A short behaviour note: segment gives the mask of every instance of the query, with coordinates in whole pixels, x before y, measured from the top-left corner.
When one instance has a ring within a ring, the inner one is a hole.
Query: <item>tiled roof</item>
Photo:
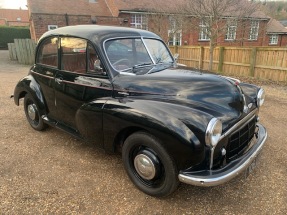
[[[29,17],[28,10],[11,9],[0,9],[0,17],[1,19],[5,19],[9,22],[15,22],[19,21],[24,22],[29,22]],[[18,19],[19,17],[20,19],[20,20]]]
[[[287,30],[280,22],[275,19],[272,19],[268,22],[267,27],[267,34],[275,33],[280,34],[287,34]]]
[[[107,5],[105,0],[99,0],[95,3],[89,3],[89,0],[28,0],[28,7],[31,13],[54,14],[61,14],[80,15],[84,15],[105,16],[111,16],[111,13]]]
[[[187,4],[188,5],[185,0],[153,0],[155,1],[147,0],[108,0],[111,1],[109,2],[114,1],[114,3],[120,11],[134,11],[141,12],[139,11],[160,12],[180,13],[184,13],[184,7],[185,9]],[[266,15],[266,14],[259,10],[257,10],[249,15],[247,16],[250,18],[267,19],[271,18]],[[234,10],[231,6],[229,13],[224,14],[224,16],[238,16],[239,14],[240,13],[236,14],[237,10],[238,10],[237,5],[235,9]],[[242,1],[241,4],[242,4],[242,8],[250,9],[250,7],[246,1]],[[192,0],[191,2],[188,4],[192,4]]]
[[[186,0],[175,0],[177,1],[171,0],[153,0],[155,1],[147,0],[113,0],[118,9],[122,11],[154,11],[161,12],[163,11],[174,12],[175,9],[177,9],[177,5],[183,4],[182,3]]]

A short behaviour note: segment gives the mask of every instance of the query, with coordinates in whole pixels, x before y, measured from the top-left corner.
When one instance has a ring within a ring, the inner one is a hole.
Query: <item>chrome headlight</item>
[[[205,137],[205,141],[208,146],[210,146],[215,147],[219,141],[222,133],[222,125],[221,121],[216,118],[212,118],[208,124],[206,131]]]
[[[263,105],[265,98],[265,92],[262,88],[258,91],[257,96],[257,107],[261,107]]]

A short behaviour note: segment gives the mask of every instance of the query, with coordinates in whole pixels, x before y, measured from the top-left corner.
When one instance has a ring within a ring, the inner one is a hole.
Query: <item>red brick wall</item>
[[[287,35],[285,34],[286,35],[281,35],[281,44],[280,45],[284,47],[287,47]]]
[[[281,34],[280,36],[279,34],[278,40],[278,44],[274,45],[269,44],[270,36],[271,35],[266,35],[265,42],[264,40],[263,46],[276,47],[287,47],[287,34]]]
[[[250,21],[242,23],[238,23],[238,25],[236,35],[236,40],[234,41],[229,41],[225,40],[225,32],[221,33],[221,35],[217,40],[217,45],[220,46],[250,46],[263,46],[264,44],[265,39],[266,35],[266,31],[267,21],[260,21],[259,28],[259,32],[258,39],[256,40],[250,40],[248,39],[250,30]],[[209,41],[200,41],[199,38],[199,30],[195,28],[196,29],[190,29],[190,32],[183,36],[183,45],[185,40],[186,41],[188,45],[208,46],[209,45]],[[195,23],[192,24],[195,25]]]
[[[106,25],[120,25],[121,20],[119,18],[111,17],[95,17],[95,23],[92,23],[92,17],[89,15],[68,15],[66,20],[66,15],[64,14],[61,15],[57,14],[32,14],[31,17],[31,24],[30,28],[31,32],[31,38],[37,41],[47,30],[48,32],[48,25],[56,25],[59,27],[63,27],[69,25],[93,24]]]
[[[250,24],[250,20],[238,23],[236,39],[235,41],[229,41],[225,40],[225,32],[217,39],[217,46],[243,46],[247,47],[252,46],[265,46],[265,41],[269,39],[266,34],[266,30],[268,21],[264,20],[260,21],[259,26],[259,32],[257,40],[249,40]],[[182,45],[189,45],[208,46],[210,41],[199,41],[199,29],[195,26],[199,26],[199,22],[194,19],[185,20],[182,31]],[[168,35],[169,25],[168,18],[154,15],[150,15],[148,18],[148,30],[152,31],[162,37],[164,41],[168,42]],[[131,14],[125,13],[120,13],[119,16],[121,18],[127,20],[127,22],[121,24],[124,26],[130,27],[131,18]],[[287,39],[281,44],[283,45]]]

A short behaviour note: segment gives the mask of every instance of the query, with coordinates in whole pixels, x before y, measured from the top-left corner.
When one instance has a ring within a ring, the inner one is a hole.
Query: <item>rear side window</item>
[[[87,59],[86,60],[87,45],[87,41],[83,39],[75,38],[63,37],[65,38],[61,38],[61,69],[63,70],[80,73],[86,73],[87,63],[86,65]]]
[[[37,56],[36,63],[38,63],[54,67],[57,67],[58,65],[58,38],[54,37],[55,38],[51,38],[47,39],[42,43]]]

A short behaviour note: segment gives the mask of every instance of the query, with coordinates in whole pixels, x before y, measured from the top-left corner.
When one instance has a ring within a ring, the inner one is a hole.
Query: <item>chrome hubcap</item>
[[[29,118],[32,120],[35,120],[36,118],[36,105],[34,104],[29,104],[27,108]]]
[[[147,180],[150,180],[154,178],[156,174],[156,168],[152,160],[146,155],[142,154],[138,154],[134,159],[134,165],[137,172],[141,177]]]

